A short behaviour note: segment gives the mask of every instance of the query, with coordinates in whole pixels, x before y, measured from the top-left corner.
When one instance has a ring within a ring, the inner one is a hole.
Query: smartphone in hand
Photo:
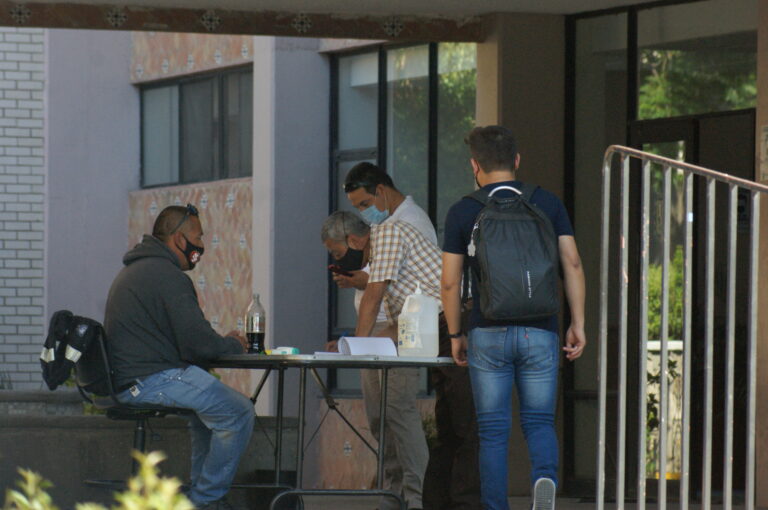
[[[329,265],[328,268],[331,272],[344,276],[349,277],[353,276],[353,274],[347,271],[346,271],[339,266],[337,265]]]

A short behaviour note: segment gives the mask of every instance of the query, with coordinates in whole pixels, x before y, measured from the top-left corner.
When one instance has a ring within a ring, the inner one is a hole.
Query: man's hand
[[[338,349],[338,340],[332,340],[328,342],[327,342],[325,346],[325,350],[329,352],[339,352]]]
[[[225,336],[234,338],[239,341],[243,348],[243,351],[246,352],[248,347],[248,342],[246,338],[238,331],[237,330],[233,330],[226,334]]]
[[[581,356],[586,345],[586,340],[583,328],[571,325],[566,334],[565,345],[562,350],[566,352],[566,357],[569,361],[573,361]]]
[[[354,288],[360,290],[364,290],[367,284],[369,276],[365,271],[352,271],[352,276],[346,276],[339,274],[334,274],[333,279],[339,288]]]
[[[452,356],[455,362],[459,366],[467,366],[467,339],[465,335],[460,336],[462,337],[455,338],[451,338]]]
[[[564,235],[558,238],[559,251],[561,263],[564,275],[564,288],[571,314],[571,324],[566,334],[564,350],[569,361],[573,361],[581,356],[586,343],[586,339],[583,327],[584,321],[585,289],[585,279],[583,269],[577,247],[573,236]]]

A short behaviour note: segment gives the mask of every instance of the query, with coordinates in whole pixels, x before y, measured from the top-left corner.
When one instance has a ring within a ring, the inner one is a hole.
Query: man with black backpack
[[[459,366],[469,365],[480,438],[481,499],[484,509],[507,509],[507,449],[511,418],[511,392],[516,385],[520,404],[520,420],[529,450],[534,510],[554,510],[559,454],[554,424],[560,345],[558,330],[559,296],[558,274],[562,271],[571,320],[562,349],[570,362],[581,356],[586,342],[584,331],[584,276],[569,217],[561,201],[549,191],[514,180],[520,159],[514,138],[509,130],[499,125],[474,128],[465,139],[471,153],[471,166],[479,189],[453,205],[446,216],[442,270],[441,295],[452,344],[452,355]],[[465,257],[471,269],[473,305],[467,332],[461,330],[461,284]]]

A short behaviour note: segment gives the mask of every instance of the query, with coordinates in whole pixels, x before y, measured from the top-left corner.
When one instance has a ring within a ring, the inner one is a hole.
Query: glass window
[[[168,85],[145,87],[141,92],[142,166],[142,185],[146,187],[248,176],[252,174],[253,100],[253,75],[250,67],[215,73],[200,77],[178,79]]]
[[[207,79],[181,85],[181,157],[183,182],[194,182],[212,180],[217,173],[218,147],[218,135],[217,124],[218,120],[217,103],[215,99],[216,86],[214,79]]]
[[[142,154],[143,186],[151,186],[177,182],[179,178],[179,165],[178,156],[179,136],[178,85],[145,89],[141,94],[142,108]]]
[[[428,170],[429,100],[429,53],[427,45],[391,50],[387,52],[387,168],[397,187],[403,194],[412,196],[416,203],[426,210],[428,201]]]
[[[627,14],[618,14],[577,20],[575,28],[574,166],[574,214],[573,220],[585,274],[589,281],[599,281],[600,268],[601,210],[594,205],[600,201],[602,177],[601,172],[603,155],[607,146],[616,143],[625,144],[627,119]],[[597,382],[594,375],[598,367],[598,359],[593,350],[592,355],[586,354],[571,368],[573,377],[571,390],[597,390]],[[595,403],[578,401],[573,405],[572,428],[575,438],[582,439],[582,430],[590,429],[586,426],[597,419]],[[594,471],[594,457],[584,454],[586,446],[592,442],[573,442],[573,467],[575,476],[587,476]],[[587,307],[585,315],[585,330],[593,339],[597,336],[599,325],[599,306]],[[599,285],[587,285],[587,302],[599,303]]]
[[[252,122],[253,98],[253,77],[252,72],[242,72],[225,75],[225,110],[224,137],[226,150],[223,177],[241,177],[251,175],[252,149],[253,144],[252,135],[253,131]]]
[[[338,61],[338,150],[345,150],[376,146],[378,139],[378,100],[379,94],[378,51],[364,54],[340,57]]]
[[[676,159],[693,156],[702,133],[694,127],[704,125],[706,114],[754,107],[756,102],[756,24],[757,0],[706,0],[690,2],[680,1],[641,5],[611,14],[592,12],[571,18],[574,28],[569,47],[573,49],[573,122],[571,126],[573,165],[572,175],[574,222],[587,281],[598,281],[601,217],[595,202],[601,195],[603,154],[610,144],[627,145],[631,143],[644,150]],[[591,351],[569,368],[565,399],[575,401],[571,411],[566,406],[566,430],[572,431],[571,452],[564,454],[572,463],[566,477],[589,478],[594,474],[594,445],[582,438],[583,424],[594,423],[597,410],[591,396],[596,388],[597,353]],[[662,248],[659,243],[661,221],[660,194],[662,175],[658,168],[652,165],[650,198],[649,299],[649,352],[659,333],[658,302]],[[680,336],[681,240],[683,225],[681,174],[673,173],[670,261],[670,339],[675,343]],[[667,466],[669,472],[679,471],[679,419],[673,406],[680,396],[679,389],[670,385],[670,406]],[[596,337],[599,322],[598,307],[588,307],[585,313],[587,337]],[[587,285],[586,302],[599,303],[599,287]],[[649,448],[646,469],[649,477],[657,476],[654,455]],[[615,331],[615,307],[609,302],[608,331]],[[658,360],[649,354],[648,376],[658,372]],[[637,34],[637,51],[627,51],[627,42],[631,34]],[[657,432],[650,430],[648,445],[654,444]],[[618,285],[618,278],[612,278],[608,285]],[[692,118],[671,120],[681,116]]]
[[[476,45],[471,43],[439,43],[438,48],[438,80],[437,116],[439,120],[437,128],[437,163],[438,167],[437,194],[437,215],[436,222],[439,243],[442,243],[445,217],[450,206],[462,197],[474,190],[474,182],[469,161],[470,155],[464,140],[465,136],[475,125],[476,93]]]
[[[352,210],[341,188],[347,173],[357,162],[366,161],[381,164],[377,156],[385,153],[384,169],[391,175],[399,191],[413,197],[416,202],[442,224],[446,211],[454,201],[474,188],[468,161],[469,155],[462,138],[475,124],[476,45],[471,43],[432,44],[397,48],[377,48],[364,54],[335,56],[336,134],[332,141],[333,155],[331,196],[337,198],[332,203],[332,210]],[[332,284],[330,317],[332,338],[354,331],[357,322],[353,291],[336,289]],[[331,386],[339,393],[359,395],[359,371],[334,370],[330,378]],[[437,95],[430,98],[430,69],[437,69]],[[422,370],[420,386],[425,393],[428,389],[426,370]],[[430,161],[437,161],[436,178],[430,180]],[[431,199],[438,203],[437,214],[427,209]],[[380,66],[386,64],[386,82],[379,72]],[[430,108],[437,118],[437,123],[430,124]],[[378,112],[386,104],[385,118],[379,118]],[[439,141],[433,147],[429,141],[434,137]],[[380,100],[382,90],[386,91],[383,105]],[[429,60],[437,54],[437,63]]]
[[[756,105],[756,59],[757,51],[756,0],[712,0],[639,11],[638,19],[638,63],[639,69],[638,116],[641,120],[750,108]]]

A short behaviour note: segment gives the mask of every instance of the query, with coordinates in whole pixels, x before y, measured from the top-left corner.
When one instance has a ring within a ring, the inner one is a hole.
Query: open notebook
[[[397,350],[393,341],[387,337],[345,337],[339,339],[338,344],[339,354],[348,355],[368,355],[391,356],[397,356]],[[328,352],[317,352],[314,354],[337,354]]]

